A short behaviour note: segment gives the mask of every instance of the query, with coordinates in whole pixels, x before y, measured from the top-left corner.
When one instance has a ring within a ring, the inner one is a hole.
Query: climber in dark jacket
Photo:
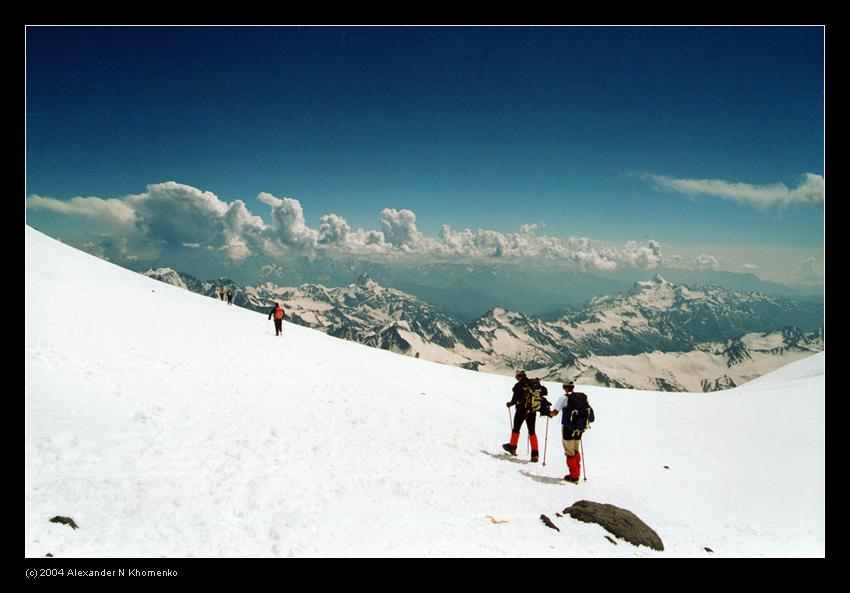
[[[538,412],[549,415],[549,409],[551,405],[545,397],[548,392],[545,386],[541,385],[539,379],[529,379],[524,371],[516,371],[515,377],[517,381],[513,388],[513,398],[507,403],[507,407],[516,406],[510,442],[501,445],[507,452],[515,456],[523,422],[525,422],[528,430],[531,447],[531,462],[537,462],[539,458],[539,445],[535,430],[536,416]]]

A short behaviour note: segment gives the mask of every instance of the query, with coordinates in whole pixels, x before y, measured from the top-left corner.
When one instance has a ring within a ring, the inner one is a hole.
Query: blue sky
[[[112,28],[27,28],[27,195],[62,201],[81,196],[108,199],[146,192],[146,185],[172,181],[215,194],[224,204],[242,199],[249,213],[272,225],[275,207],[256,198],[262,192],[299,201],[307,227],[318,229],[321,215],[338,214],[353,229],[380,229],[379,214],[385,209],[414,211],[417,231],[436,236],[442,226],[516,234],[523,224],[538,224],[537,234],[556,237],[578,236],[615,245],[653,240],[687,253],[689,246],[740,246],[740,262],[720,257],[729,270],[745,264],[747,246],[792,248],[823,261],[823,32],[822,28],[727,27],[686,28],[626,27],[478,28],[224,27]],[[29,207],[28,219],[47,228],[82,228],[93,218],[59,212],[59,208]]]

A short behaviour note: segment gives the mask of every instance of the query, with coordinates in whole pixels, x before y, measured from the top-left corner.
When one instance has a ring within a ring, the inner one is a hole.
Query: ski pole
[[[546,455],[547,453],[548,439],[549,417],[547,417],[546,429],[544,441],[544,455],[543,466],[547,465],[546,464]]]
[[[587,479],[587,475],[586,462],[585,455],[583,447],[583,441],[580,441],[581,451],[581,458],[584,471],[584,480],[586,483]]]
[[[509,426],[511,433],[513,430],[512,422],[510,412],[510,407],[508,407],[507,410],[507,412],[509,416]]]

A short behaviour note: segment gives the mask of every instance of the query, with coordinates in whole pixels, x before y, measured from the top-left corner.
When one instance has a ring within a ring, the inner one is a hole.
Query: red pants
[[[569,474],[571,478],[577,479],[580,477],[581,463],[581,456],[578,451],[572,456],[567,456],[566,460],[569,470]]]
[[[530,435],[531,447],[532,451],[538,451],[538,440],[535,434]],[[511,445],[516,446],[518,445],[520,434],[519,432],[512,432],[510,442]]]

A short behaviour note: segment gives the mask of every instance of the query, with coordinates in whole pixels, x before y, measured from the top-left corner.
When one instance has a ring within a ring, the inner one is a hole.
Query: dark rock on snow
[[[78,527],[75,522],[70,518],[61,516],[57,516],[49,520],[50,522],[63,524],[70,525],[73,529],[77,529]]]
[[[580,521],[590,523],[597,523],[614,535],[637,546],[644,545],[656,550],[664,551],[663,543],[657,533],[630,511],[611,505],[582,500],[565,509],[563,513],[568,514],[573,518]]]
[[[546,526],[556,530],[556,531],[560,531],[560,530],[545,514],[541,514],[540,518],[541,520]]]

